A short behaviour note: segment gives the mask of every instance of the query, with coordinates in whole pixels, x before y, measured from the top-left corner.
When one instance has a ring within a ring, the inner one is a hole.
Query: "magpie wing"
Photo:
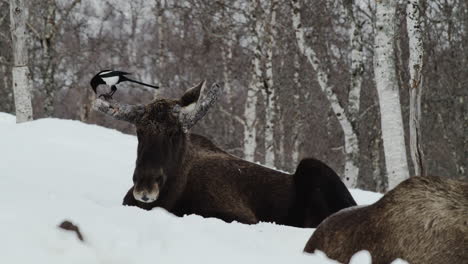
[[[117,76],[130,75],[131,73],[120,71],[112,71],[98,75],[102,78],[112,77]]]

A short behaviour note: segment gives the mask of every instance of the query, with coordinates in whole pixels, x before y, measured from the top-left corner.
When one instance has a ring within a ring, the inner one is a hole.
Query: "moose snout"
[[[137,185],[135,187],[133,191],[133,195],[135,199],[141,202],[148,203],[149,203],[153,202],[157,200],[159,196],[159,187],[158,183],[155,183],[150,186],[150,188],[142,188]]]

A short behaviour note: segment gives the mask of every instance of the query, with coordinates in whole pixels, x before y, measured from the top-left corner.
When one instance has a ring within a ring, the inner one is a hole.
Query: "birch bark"
[[[381,123],[386,169],[388,180],[388,189],[392,189],[402,181],[409,178],[404,136],[400,99],[395,66],[394,46],[395,30],[395,15],[397,2],[393,0],[380,0],[376,2],[376,18],[374,48],[374,72],[379,101],[381,116]]]
[[[265,148],[265,164],[270,167],[275,167],[275,141],[274,137],[276,113],[277,111],[276,100],[273,71],[273,52],[276,45],[275,38],[276,40],[276,12],[278,4],[278,0],[272,0],[268,16],[270,20],[266,28],[267,30],[266,54],[265,72],[266,74],[266,85],[263,90],[263,94],[265,99]]]
[[[254,55],[252,59],[252,66],[253,70],[252,75],[252,79],[248,89],[244,112],[245,123],[244,128],[244,158],[249,161],[255,161],[255,154],[257,146],[256,139],[256,126],[257,114],[256,107],[258,99],[258,93],[261,88],[262,71],[261,68],[261,52],[260,41],[262,28],[259,9],[260,1],[258,0],[251,0],[250,6],[251,22],[253,23],[252,30],[252,41],[254,48]]]
[[[295,54],[294,59],[294,69],[293,82],[295,86],[294,103],[296,107],[295,114],[295,119],[296,121],[294,125],[294,131],[293,135],[294,137],[293,142],[292,157],[292,161],[295,166],[299,163],[299,156],[301,140],[301,131],[303,119],[300,109],[299,105],[300,105],[300,93],[302,86],[300,80],[300,63],[298,54]]]
[[[233,75],[232,70],[233,48],[233,44],[235,36],[232,32],[232,27],[231,27],[229,14],[227,12],[225,2],[227,1],[223,1],[222,14],[222,24],[221,28],[226,32],[225,36],[221,40],[221,53],[223,68],[224,90],[225,92],[226,108],[230,114],[233,110],[232,101],[232,94],[231,79]],[[233,120],[232,119],[226,122],[225,138],[233,138],[235,131]]]
[[[416,176],[417,175],[424,175],[424,157],[421,145],[421,130],[420,126],[421,114],[421,97],[423,86],[423,78],[422,74],[423,62],[423,55],[424,51],[423,46],[423,37],[422,35],[423,25],[421,17],[421,0],[409,0],[407,7],[407,27],[409,42],[409,62],[410,82],[409,86],[410,102],[410,116],[409,120],[410,148],[411,156]]]
[[[29,69],[28,64],[28,55],[26,22],[29,16],[29,10],[25,0],[10,0],[10,22],[12,41],[13,58],[14,62],[12,68],[12,79],[15,103],[16,115],[16,122],[19,123],[33,120],[32,104],[31,101],[31,86]]]
[[[311,47],[306,45],[303,28],[301,22],[301,13],[300,15],[301,6],[298,0],[291,0],[292,8],[292,14],[293,26],[295,31],[296,39],[300,52],[306,57],[316,73],[318,82],[321,89],[325,94],[330,104],[332,109],[340,124],[343,130],[344,134],[345,159],[344,182],[347,187],[356,187],[359,171],[359,145],[357,136],[351,124],[350,120],[328,82],[328,73],[321,67],[322,63],[316,53]]]
[[[232,61],[232,55],[233,57],[232,49],[233,43],[232,34],[228,33],[228,36],[224,39],[223,40],[223,44],[221,50],[223,62],[223,75],[224,83],[226,98],[227,103],[230,108],[231,104],[231,95],[232,97],[231,90],[231,84],[232,70],[230,66],[230,62]]]

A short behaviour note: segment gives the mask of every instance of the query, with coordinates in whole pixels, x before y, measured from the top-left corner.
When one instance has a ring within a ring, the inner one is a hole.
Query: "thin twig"
[[[70,13],[75,6],[79,3],[81,3],[81,0],[74,0],[65,11],[65,13],[61,18],[57,24],[54,30],[54,34],[57,29],[60,29],[64,21],[67,20]]]
[[[42,40],[42,37],[36,29],[28,22],[27,23],[28,28],[33,32],[33,34],[38,38],[36,39]]]
[[[242,118],[235,114],[231,113],[230,113],[225,109],[221,106],[219,106],[220,111],[226,115],[234,118],[234,120],[241,124],[241,125],[246,126],[245,120],[242,119]]]

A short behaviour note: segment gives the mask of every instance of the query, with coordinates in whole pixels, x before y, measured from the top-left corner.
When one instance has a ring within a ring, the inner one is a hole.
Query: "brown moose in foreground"
[[[124,198],[123,204],[136,206],[148,210],[155,207],[161,207],[176,215],[197,214],[206,217],[216,217],[228,222],[235,221],[252,224],[262,221],[300,227],[315,227],[325,218],[335,212],[356,204],[350,193],[333,170],[323,163],[314,159],[304,159],[299,165],[294,175],[284,173],[240,159],[225,152],[217,147],[209,140],[202,136],[188,133],[189,129],[206,114],[208,110],[215,102],[222,88],[215,84],[208,90],[203,82],[189,90],[179,99],[157,99],[146,105],[126,105],[115,102],[97,99],[94,108],[115,118],[133,123],[136,127],[138,140],[137,158],[133,178],[134,185],[128,192]]]
[[[412,264],[457,264],[468,263],[468,183],[437,177],[411,177],[386,194],[376,203],[368,206],[345,209],[331,216],[320,224],[306,245],[304,251],[312,253],[316,250],[321,250],[331,258],[347,264],[352,255],[361,250],[367,250],[372,254],[372,264],[385,264],[390,263],[397,258],[403,259]]]

